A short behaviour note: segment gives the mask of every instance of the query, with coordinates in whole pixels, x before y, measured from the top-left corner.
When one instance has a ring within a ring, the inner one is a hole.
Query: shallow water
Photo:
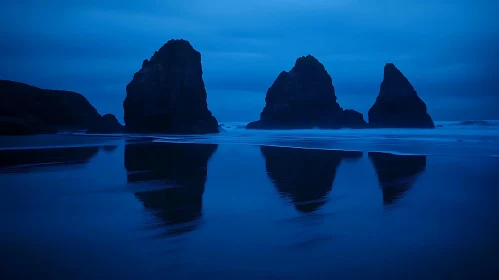
[[[165,138],[156,136],[148,140],[119,138],[97,145],[83,147],[19,149],[0,150],[0,222],[0,255],[2,279],[103,279],[116,278],[131,279],[154,278],[177,279],[313,279],[350,278],[393,279],[408,278],[497,279],[499,258],[499,160],[478,146],[457,153],[404,155],[380,153],[368,145],[354,151],[318,149],[328,141],[288,141],[287,146],[303,146],[304,142],[314,149],[275,147],[281,143],[269,143],[272,138],[261,137],[270,145],[224,141],[208,144],[166,143]],[[176,141],[217,142],[213,136],[200,137],[176,137]]]
[[[214,135],[198,135],[192,136],[176,135],[154,135],[155,141],[224,144],[243,144],[281,146],[323,149],[352,150],[368,152],[373,151],[380,151],[401,154],[448,155],[475,155],[495,156],[499,155],[499,121],[486,121],[491,125],[460,125],[460,122],[437,122],[437,125],[443,125],[434,129],[342,129],[338,130],[316,129],[292,130],[250,130],[244,129],[246,123],[226,123],[221,125],[225,132]]]

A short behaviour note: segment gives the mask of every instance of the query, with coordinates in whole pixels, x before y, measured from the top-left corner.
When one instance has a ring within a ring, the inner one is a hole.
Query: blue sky
[[[227,0],[145,1],[47,0],[43,1],[5,0],[0,3],[0,34],[2,41],[0,48],[0,79],[16,80],[45,88],[73,90],[84,94],[101,113],[114,113],[122,121],[122,102],[126,96],[125,88],[143,61],[168,40],[174,38],[186,38],[201,54],[210,110],[221,121],[249,121],[257,119],[263,107],[266,90],[281,71],[290,69],[298,56],[312,54],[322,62],[332,77],[340,105],[344,108],[356,109],[366,114],[378,94],[384,63],[393,62],[407,76],[428,106],[431,115],[438,120],[483,119],[499,119],[499,23],[494,12],[499,10],[499,2],[484,0],[471,1],[457,0],[453,1],[337,0],[261,0],[243,1]]]

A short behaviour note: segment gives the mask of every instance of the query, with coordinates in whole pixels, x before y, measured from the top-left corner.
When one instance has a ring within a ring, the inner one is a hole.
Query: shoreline
[[[240,135],[230,132],[223,135],[202,135],[118,135],[68,134],[19,136],[0,136],[0,151],[54,149],[88,147],[101,147],[131,145],[137,145],[149,143],[191,144],[193,145],[200,144],[263,146],[296,149],[355,152],[374,152],[405,156],[423,155],[428,156],[459,156],[487,157],[496,158],[499,153],[498,139],[493,140],[487,139],[469,139],[462,141],[442,141],[438,139],[421,139],[417,137],[385,138],[376,137],[371,139],[367,134],[356,137],[339,137],[333,134],[328,137],[324,135],[284,135]]]
[[[38,135],[8,136],[0,136],[0,150],[19,150],[40,149],[55,148],[74,147],[97,146],[110,146],[118,144],[116,143],[124,139],[124,136],[112,137],[100,135],[90,135],[68,134],[40,134]]]

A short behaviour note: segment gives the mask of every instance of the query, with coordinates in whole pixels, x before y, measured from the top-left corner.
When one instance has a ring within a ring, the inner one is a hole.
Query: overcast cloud
[[[186,38],[201,54],[210,107],[217,118],[223,121],[248,121],[257,118],[263,106],[265,93],[280,71],[291,69],[297,57],[309,54],[316,56],[326,67],[333,79],[340,105],[358,110],[365,114],[376,98],[381,80],[383,67],[386,62],[393,62],[408,77],[428,106],[432,115],[438,120],[499,118],[499,78],[497,69],[499,52],[499,24],[495,12],[499,10],[498,1],[456,1],[336,0],[261,0],[243,1],[225,0],[157,1],[153,0],[133,1],[101,1],[49,0],[43,1],[9,0],[0,2],[0,34],[2,41],[0,48],[0,78],[19,81],[45,88],[74,90],[82,93],[103,113],[111,112],[122,118],[122,103],[127,85],[144,60],[171,38]]]

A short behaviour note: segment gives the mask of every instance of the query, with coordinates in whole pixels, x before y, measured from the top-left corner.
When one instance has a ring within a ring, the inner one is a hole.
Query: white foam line
[[[159,143],[163,143],[184,144],[218,144],[216,145],[220,144],[216,142],[202,142],[184,141],[169,141],[166,139],[156,139],[151,142]],[[233,143],[236,144],[249,144],[247,143]],[[232,143],[220,143],[222,144],[234,144]]]
[[[22,168],[35,167],[39,167],[57,165],[66,164],[70,164],[82,162],[83,161],[62,161],[60,162],[46,162],[33,164],[29,164],[11,165],[7,166],[8,169],[13,168],[18,169]]]
[[[94,133],[96,134],[92,134],[80,133],[82,134],[76,133],[57,133],[56,135],[72,136],[76,136],[81,137],[81,136],[90,137],[104,137],[115,138],[119,138],[127,136],[127,134],[100,134]]]
[[[256,141],[252,143],[248,142],[223,142],[221,143],[217,141],[202,141],[208,139],[201,139],[201,141],[189,141],[185,140],[177,141],[169,141],[168,139],[164,139],[160,138],[152,141],[155,142],[162,143],[173,143],[196,144],[206,144],[229,145],[242,145],[261,146],[265,146],[287,148],[307,149],[314,150],[323,150],[340,151],[363,152],[374,152],[405,156],[416,156],[420,155],[429,156],[485,156],[483,155],[457,154],[446,154],[424,153],[418,153],[402,152],[390,150],[369,150],[371,149],[360,150],[344,148],[340,148],[314,147],[309,147],[298,145],[286,145],[278,144],[264,143]],[[491,157],[499,157],[499,155],[491,155]]]
[[[324,150],[335,151],[356,152],[378,153],[392,154],[395,155],[419,156],[421,155],[430,156],[445,156],[443,155],[434,154],[422,153],[406,153],[394,151],[378,150],[364,150],[344,149],[324,148],[312,147],[290,146],[281,145],[269,144],[262,144],[261,146],[279,147],[286,148],[308,149],[313,150]]]
[[[337,149],[329,148],[310,147],[295,146],[291,146],[272,144],[256,144],[254,145],[263,146],[273,147],[284,148],[291,148],[309,150],[321,150],[336,151],[355,152],[365,152],[361,150]]]
[[[259,144],[255,143],[237,142],[232,142],[230,143],[222,143],[222,145],[235,145],[239,144],[257,146],[263,146],[283,148],[289,148],[309,150],[319,150],[334,151],[357,152],[374,152],[390,154],[397,155],[406,155],[410,156],[411,155],[415,156],[419,155],[434,156],[438,156],[430,154],[419,153],[421,154],[413,153],[405,153],[393,151],[385,151],[379,150],[373,151],[369,151],[350,149],[345,149],[325,148],[315,147],[293,146],[273,144]],[[159,139],[152,142],[165,143],[172,143],[195,144],[219,144],[217,143],[198,142],[186,141],[181,142],[177,141],[171,142],[173,141],[166,141],[163,139]]]
[[[74,144],[66,145],[38,146],[30,146],[10,147],[0,147],[0,151],[5,150],[28,150],[49,149],[69,148],[88,147],[97,147],[114,146],[116,146],[110,143],[108,144],[101,143],[97,144]]]

